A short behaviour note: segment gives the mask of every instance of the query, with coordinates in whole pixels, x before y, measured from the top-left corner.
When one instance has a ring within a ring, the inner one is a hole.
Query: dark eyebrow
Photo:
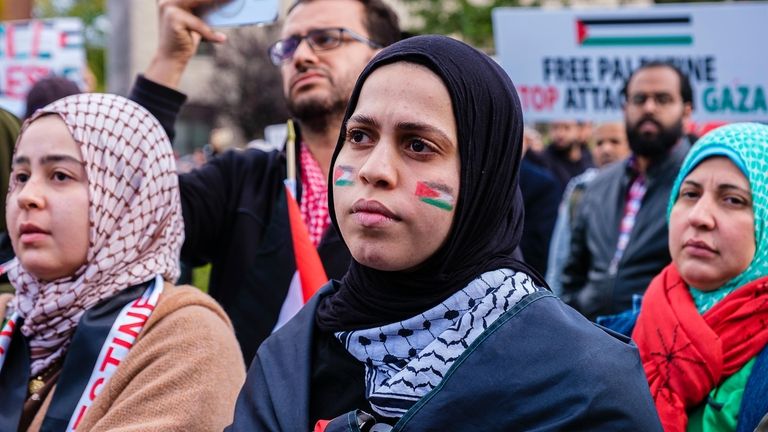
[[[718,185],[718,190],[722,191],[725,190],[735,190],[740,191],[746,194],[751,198],[751,191],[742,187],[735,185],[726,183],[724,184]]]
[[[717,186],[718,191],[729,190],[735,190],[743,192],[751,197],[751,191],[740,186],[728,183],[724,183]],[[702,188],[701,184],[695,181],[691,180],[684,180],[683,184],[684,183],[689,184],[693,186],[698,188]]]
[[[45,165],[60,162],[65,162],[72,163],[80,165],[84,165],[84,162],[77,159],[71,156],[67,155],[48,155],[40,158],[40,164]],[[13,165],[30,164],[30,159],[25,156],[18,156],[13,160]]]
[[[428,124],[416,122],[400,122],[395,126],[401,130],[413,132],[427,132],[431,134],[437,135],[446,143],[451,143],[451,141],[446,133],[440,129],[435,127]]]
[[[30,160],[28,157],[24,156],[18,156],[13,160],[12,165],[21,165],[26,164],[26,165],[30,164]]]
[[[357,114],[352,116],[347,120],[347,124],[350,122],[360,123],[362,125],[375,128],[379,128],[379,123],[372,117],[367,115],[361,114]]]
[[[398,122],[396,125],[396,129],[408,132],[425,132],[437,135],[446,143],[451,143],[451,141],[446,133],[440,129],[425,123],[417,122]],[[362,114],[357,114],[349,118],[347,123],[352,122],[358,123],[362,125],[374,128],[379,128],[379,123],[373,117]]]

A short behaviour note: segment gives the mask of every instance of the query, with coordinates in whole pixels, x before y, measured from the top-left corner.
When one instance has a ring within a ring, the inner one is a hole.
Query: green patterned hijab
[[[18,118],[9,112],[0,108],[0,204],[0,208],[5,209],[6,192],[8,191],[10,171],[11,171],[11,160],[15,143],[19,133],[21,124]],[[0,219],[0,232],[6,231],[6,223],[4,211]]]
[[[737,123],[718,128],[703,136],[693,147],[687,156],[673,185],[667,211],[667,221],[679,193],[679,189],[683,181],[697,165],[707,158],[719,156],[727,157],[740,169],[747,179],[751,187],[754,217],[756,249],[752,262],[743,272],[729,281],[722,287],[714,291],[704,292],[693,287],[689,288],[700,313],[704,313],[737,288],[768,274],[768,235],[765,226],[768,215],[768,126],[756,123]]]

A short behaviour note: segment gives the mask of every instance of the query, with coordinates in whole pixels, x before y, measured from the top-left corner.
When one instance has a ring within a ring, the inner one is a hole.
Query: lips
[[[683,248],[693,255],[705,256],[709,256],[714,254],[718,254],[716,249],[705,242],[700,240],[694,239],[690,239],[684,243]]]
[[[658,124],[654,121],[650,120],[645,120],[640,123],[638,129],[642,132],[656,132],[660,130],[660,128]]]
[[[291,79],[290,83],[290,87],[293,88],[301,84],[302,82],[319,78],[325,78],[325,74],[315,71],[308,71],[295,76]]]
[[[366,227],[376,227],[401,220],[396,214],[378,201],[372,200],[360,199],[354,203],[351,209],[351,212],[358,223]]]
[[[36,234],[38,233],[43,234],[48,234],[49,232],[32,223],[26,222],[28,223],[22,223],[19,228],[19,234]]]
[[[37,241],[45,237],[50,235],[50,232],[33,223],[28,222],[20,224],[19,229],[19,238],[22,243],[32,243]]]

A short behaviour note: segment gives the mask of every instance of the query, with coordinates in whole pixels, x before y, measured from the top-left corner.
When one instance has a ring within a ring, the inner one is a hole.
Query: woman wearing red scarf
[[[758,420],[765,412],[765,402],[743,397],[747,386],[765,385],[767,379],[762,372],[763,351],[768,340],[768,244],[765,223],[768,216],[768,126],[745,123],[721,127],[702,137],[686,158],[672,190],[668,211],[669,227],[669,247],[673,262],[653,280],[646,293],[637,323],[632,335],[639,347],[643,364],[662,423],[666,431],[706,431],[753,430],[755,414]]]

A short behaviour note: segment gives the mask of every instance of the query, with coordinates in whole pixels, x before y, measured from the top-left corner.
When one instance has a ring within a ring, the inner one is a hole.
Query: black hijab
[[[444,244],[415,270],[395,272],[381,271],[363,265],[353,260],[347,273],[338,285],[336,292],[322,299],[315,320],[322,331],[337,331],[367,328],[399,321],[425,311],[441,302],[486,271],[509,268],[531,274],[537,283],[546,286],[541,277],[527,265],[513,258],[513,252],[518,245],[523,227],[523,205],[518,186],[518,177],[522,148],[523,121],[519,99],[510,79],[501,67],[486,55],[463,43],[444,36],[418,36],[394,44],[380,52],[365,68],[358,79],[345,114],[339,139],[332,160],[333,167],[345,141],[347,121],[354,112],[364,83],[377,68],[397,62],[409,62],[427,67],[443,81],[449,92],[456,122],[460,163],[460,191],[451,230]],[[329,206],[333,224],[339,229],[334,209],[332,177],[329,181]]]

